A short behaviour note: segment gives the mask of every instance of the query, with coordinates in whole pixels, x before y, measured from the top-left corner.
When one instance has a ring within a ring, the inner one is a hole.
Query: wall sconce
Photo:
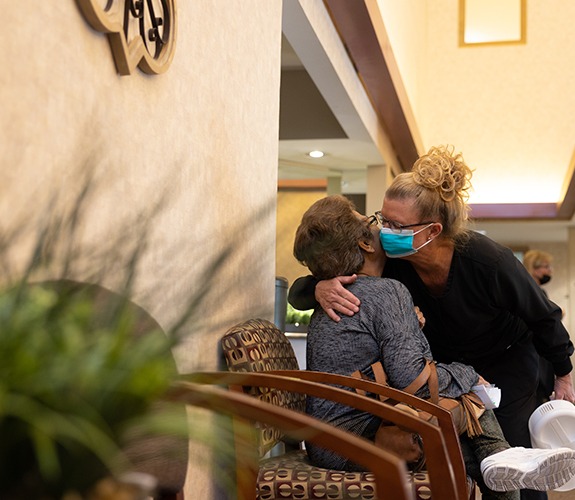
[[[459,0],[459,46],[470,46],[490,44],[518,44],[526,42],[526,0]]]

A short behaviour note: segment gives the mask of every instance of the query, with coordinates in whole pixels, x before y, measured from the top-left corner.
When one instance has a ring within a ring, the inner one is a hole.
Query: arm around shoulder
[[[317,306],[317,302],[315,296],[315,287],[318,281],[313,276],[309,275],[298,278],[291,286],[288,293],[288,301],[295,309],[304,310],[315,309]]]

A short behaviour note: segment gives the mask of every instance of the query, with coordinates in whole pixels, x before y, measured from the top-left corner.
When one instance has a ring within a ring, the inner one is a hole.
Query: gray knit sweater
[[[404,285],[394,280],[375,277],[358,277],[357,282],[347,287],[361,302],[359,312],[350,317],[342,316],[340,323],[333,322],[320,307],[315,310],[309,326],[307,341],[307,369],[348,375],[358,370],[373,379],[371,363],[382,361],[390,386],[401,389],[409,385],[425,367],[425,361],[432,358],[430,347],[419,326],[412,299]],[[373,440],[380,421],[374,416],[328,401],[307,397],[307,413],[357,434]],[[456,397],[469,391],[478,379],[477,373],[469,366],[458,363],[443,364],[437,364],[440,394],[449,397]],[[355,470],[357,466],[331,452],[307,443],[308,452],[313,463],[322,467],[343,470]],[[429,396],[426,385],[416,394],[424,398]]]

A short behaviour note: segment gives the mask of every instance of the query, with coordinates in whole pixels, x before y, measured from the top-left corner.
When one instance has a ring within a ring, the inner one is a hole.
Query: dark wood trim
[[[574,149],[569,166],[561,194],[561,200],[558,204],[558,218],[570,219],[575,212],[575,149]]]
[[[574,149],[565,179],[559,203],[492,204],[481,204],[471,205],[471,212],[470,214],[473,219],[492,220],[570,220],[573,216],[575,212],[575,151]]]
[[[502,220],[507,219],[511,220],[518,219],[555,219],[560,218],[557,209],[557,204],[553,203],[526,203],[522,204],[470,204],[471,211],[469,216],[476,220],[480,219],[485,220],[493,219]]]
[[[396,153],[398,161],[403,171],[409,171],[419,155],[386,61],[381,49],[374,27],[364,0],[324,0],[327,9],[355,68],[390,140]]]

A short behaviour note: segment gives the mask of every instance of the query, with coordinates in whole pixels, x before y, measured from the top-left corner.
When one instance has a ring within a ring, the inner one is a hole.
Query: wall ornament
[[[97,31],[107,34],[118,73],[122,75],[130,75],[136,66],[146,74],[159,74],[165,72],[171,64],[174,55],[176,38],[176,13],[175,0],[77,0],[80,9],[89,24]]]

